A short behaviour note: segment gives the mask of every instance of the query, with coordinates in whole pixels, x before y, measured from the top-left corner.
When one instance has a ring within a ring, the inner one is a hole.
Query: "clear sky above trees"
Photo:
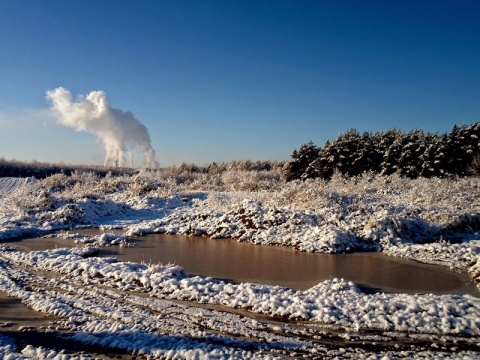
[[[448,1],[203,1],[14,1],[0,0],[0,155],[8,159],[48,161],[84,164],[102,164],[105,154],[102,146],[91,134],[79,133],[60,126],[47,110],[46,91],[62,85],[76,96],[98,89],[107,93],[114,108],[132,112],[148,129],[160,163],[164,165],[186,162],[205,163],[235,159],[289,159],[292,149],[310,140],[320,146],[351,128],[362,131],[383,131],[393,127],[406,131],[417,128],[432,132],[448,132],[454,124],[471,124],[480,120],[480,2],[472,0]]]

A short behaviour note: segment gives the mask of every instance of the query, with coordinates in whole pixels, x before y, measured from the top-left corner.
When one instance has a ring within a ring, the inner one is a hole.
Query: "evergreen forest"
[[[294,150],[291,156],[292,160],[286,164],[283,170],[283,178],[287,181],[298,179],[322,178],[328,180],[336,172],[348,177],[360,175],[366,172],[370,172],[383,175],[390,175],[396,173],[409,178],[426,177],[465,176],[478,175],[480,171],[480,121],[469,126],[459,126],[455,125],[451,131],[442,135],[416,130],[405,132],[394,129],[375,133],[365,132],[361,135],[357,130],[353,129],[341,134],[333,142],[327,141],[323,147],[318,147],[311,141]]]

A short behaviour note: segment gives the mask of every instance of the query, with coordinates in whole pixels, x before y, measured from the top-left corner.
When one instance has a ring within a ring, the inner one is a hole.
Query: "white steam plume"
[[[127,149],[127,144],[144,153],[144,166],[151,168],[158,168],[158,163],[155,159],[155,152],[151,145],[151,140],[147,128],[130,112],[125,112],[111,107],[109,100],[105,93],[101,91],[92,91],[86,97],[80,96],[77,101],[72,101],[71,93],[64,88],[60,87],[46,92],[46,96],[50,101],[58,119],[61,124],[76,129],[74,130],[89,132],[97,136],[102,142],[106,151],[105,166],[109,164],[123,168],[126,162],[125,155],[129,158],[130,165],[132,165],[132,155]]]

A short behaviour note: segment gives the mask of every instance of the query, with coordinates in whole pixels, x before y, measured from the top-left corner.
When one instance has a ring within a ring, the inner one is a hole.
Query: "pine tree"
[[[286,164],[283,170],[283,176],[286,181],[292,181],[290,180],[300,179],[305,172],[308,168],[311,163],[318,157],[318,153],[319,149],[314,145],[312,141],[309,141],[301,146],[299,150],[294,149],[292,155],[292,161]]]

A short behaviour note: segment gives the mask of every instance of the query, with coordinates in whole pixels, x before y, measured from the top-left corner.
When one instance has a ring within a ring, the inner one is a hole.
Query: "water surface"
[[[114,256],[120,261],[171,264],[182,266],[188,274],[206,276],[237,282],[254,282],[263,284],[284,286],[297,290],[305,290],[327,279],[340,278],[357,283],[368,291],[377,291],[411,293],[454,294],[469,294],[480,297],[480,293],[468,274],[454,272],[445,267],[420,263],[411,260],[385,256],[381,253],[326,254],[304,253],[288,248],[242,243],[229,239],[214,239],[176,235],[152,234],[129,240],[136,244],[132,247],[102,247],[98,256]],[[25,250],[43,250],[49,248],[71,246],[79,246],[70,239],[54,238],[39,238],[25,240],[12,244]],[[91,235],[101,233],[97,228],[80,231]]]

